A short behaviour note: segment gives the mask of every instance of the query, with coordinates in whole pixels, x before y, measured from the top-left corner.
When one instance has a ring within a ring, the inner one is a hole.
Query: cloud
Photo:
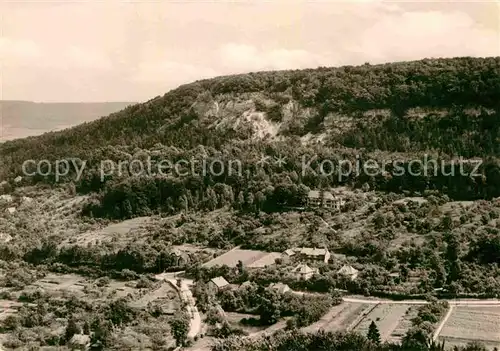
[[[104,55],[91,49],[75,46],[71,46],[57,50],[52,50],[40,46],[33,41],[28,40],[7,38],[0,38],[0,58],[3,64],[9,67],[22,67],[26,66],[34,68],[55,69],[109,69],[113,68],[112,62]]]
[[[500,52],[499,34],[493,30],[482,27],[475,22],[466,13],[460,12],[447,13],[435,11],[408,12],[397,15],[387,15],[382,17],[375,23],[364,30],[357,42],[346,49],[363,57],[364,60],[373,60],[377,62],[396,60],[407,60],[431,57],[478,56],[498,56]]]
[[[5,99],[60,100],[100,100],[121,99],[140,100],[164,93],[180,84],[218,75],[264,70],[308,68],[420,59],[425,57],[478,56],[500,56],[498,7],[494,4],[471,2],[423,2],[347,1],[341,2],[296,0],[292,1],[212,2],[136,2],[110,1],[5,3],[0,0],[3,16],[0,50],[3,95]]]
[[[3,65],[20,65],[33,63],[41,59],[43,55],[42,51],[36,43],[30,40],[16,39],[6,37],[2,37],[0,40],[0,59]]]
[[[214,77],[220,74],[220,73],[210,68],[202,66],[166,60],[159,60],[161,61],[147,62],[141,62],[129,80],[144,83],[163,83],[169,86],[173,87],[176,85],[187,83],[199,79]]]
[[[65,65],[71,67],[93,69],[112,69],[113,65],[110,59],[105,55],[93,50],[89,49],[84,49],[80,47],[75,46],[71,46],[66,49],[64,60]]]
[[[325,58],[320,55],[303,50],[293,49],[295,50],[284,49],[260,50],[254,46],[244,44],[230,43],[222,46],[219,50],[218,54],[222,64],[232,71],[240,71],[271,70],[288,69],[312,67],[316,67],[325,62]]]

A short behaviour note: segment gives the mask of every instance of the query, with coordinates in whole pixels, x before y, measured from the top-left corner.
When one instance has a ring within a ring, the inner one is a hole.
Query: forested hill
[[[27,159],[74,157],[90,160],[114,156],[118,153],[134,155],[137,151],[175,147],[176,156],[202,145],[212,154],[222,150],[241,153],[249,148],[260,151],[273,147],[290,148],[289,152],[307,151],[320,143],[322,152],[348,152],[361,149],[365,152],[416,153],[431,151],[442,155],[471,157],[500,156],[498,137],[500,130],[500,58],[464,58],[426,59],[418,61],[384,64],[252,73],[204,80],[182,86],[142,104],[136,104],[110,116],[63,131],[0,144],[1,179],[9,179],[20,173],[22,162]]]
[[[67,155],[110,145],[135,145],[145,149],[159,143],[189,148],[201,144],[213,144],[221,135],[206,132],[205,126],[212,126],[230,117],[240,117],[245,112],[266,112],[263,125],[268,121],[271,127],[278,125],[278,130],[270,129],[271,133],[300,135],[325,131],[327,122],[334,124],[355,116],[355,133],[365,119],[360,116],[366,111],[388,109],[401,118],[380,120],[380,125],[384,126],[388,144],[372,135],[354,135],[348,130],[339,141],[349,146],[376,147],[389,150],[397,147],[390,143],[391,139],[408,137],[410,144],[425,142],[415,129],[430,127],[430,131],[451,129],[457,140],[442,140],[446,133],[433,142],[443,146],[451,141],[461,144],[460,133],[467,129],[467,135],[472,136],[487,127],[492,138],[496,135],[495,118],[484,118],[483,125],[476,119],[470,124],[467,116],[447,115],[440,119],[436,113],[430,113],[418,121],[403,117],[408,109],[416,107],[439,109],[462,109],[466,106],[497,109],[500,103],[500,58],[485,58],[424,59],[420,61],[371,65],[287,71],[264,72],[222,77],[187,84],[145,103],[132,106],[108,117],[64,131],[7,143],[0,148],[0,155],[17,158],[32,155]],[[487,145],[476,145],[470,152],[478,154],[494,152]],[[235,128],[241,137],[248,137],[241,128]],[[375,145],[379,140],[382,145]]]

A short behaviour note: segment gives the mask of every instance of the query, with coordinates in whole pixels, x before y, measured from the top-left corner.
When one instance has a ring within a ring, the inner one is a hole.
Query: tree
[[[238,260],[237,266],[238,274],[240,274],[240,275],[244,272],[244,268],[243,263],[241,260]]]
[[[487,349],[485,345],[480,342],[476,341],[472,341],[474,342],[469,342],[463,349],[463,351],[487,351]]]
[[[6,330],[10,331],[15,330],[19,327],[20,324],[19,317],[15,315],[8,315],[4,320],[2,324],[2,327]]]
[[[128,305],[126,300],[122,298],[112,302],[108,307],[107,312],[107,319],[115,325],[119,325],[126,324],[134,320],[135,316],[135,311],[131,309]]]
[[[244,195],[243,192],[239,192],[236,201],[236,206],[238,210],[240,210],[244,207],[245,203]]]
[[[68,323],[65,330],[65,338],[66,342],[70,341],[72,337],[76,334],[80,334],[81,330],[77,323],[76,322],[75,318],[71,317],[70,318],[68,321]]]
[[[448,215],[447,215],[443,217],[441,221],[441,226],[443,230],[447,231],[451,230],[453,226],[453,222],[450,216]]]
[[[260,316],[260,320],[263,325],[271,325],[277,322],[281,315],[281,304],[280,297],[274,292],[268,292],[263,296],[261,296],[260,305],[258,311]]]
[[[373,342],[378,345],[381,342],[380,337],[380,333],[374,321],[373,320],[369,326],[367,337],[367,338]]]
[[[170,320],[169,324],[177,346],[183,346],[187,338],[188,333],[189,329],[189,320],[188,315],[182,314],[179,316],[177,316]]]
[[[109,345],[111,336],[112,327],[110,322],[106,320],[96,319],[92,324],[91,328],[92,328],[93,333],[91,337],[91,344],[94,345],[91,349],[98,350],[102,350]]]
[[[91,331],[90,324],[87,322],[89,321],[85,321],[83,325],[83,333],[87,335],[90,335],[90,329]]]

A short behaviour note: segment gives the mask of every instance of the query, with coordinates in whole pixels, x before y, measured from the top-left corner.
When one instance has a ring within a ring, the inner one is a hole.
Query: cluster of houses
[[[316,190],[312,190],[308,192],[306,200],[306,206],[310,208],[323,208],[335,210],[340,211],[345,204],[345,200],[341,197],[336,195],[329,191]]]
[[[328,263],[330,259],[331,255],[327,248],[310,248],[305,247],[301,248],[295,248],[286,250],[283,254],[283,258],[287,258],[295,257],[300,263],[290,271],[298,281],[306,281],[312,278],[314,275],[319,273],[318,269],[310,267],[307,263],[318,262]],[[216,292],[227,289],[236,288],[223,277],[219,276],[210,280],[207,285],[211,291]],[[350,265],[346,264],[338,270],[338,274],[353,280],[357,279],[359,271]],[[291,290],[286,284],[279,283],[270,284],[270,288],[283,293]],[[245,282],[240,287],[250,284],[250,282]]]
[[[284,252],[285,257],[289,258],[294,256],[299,258],[302,261],[320,261],[326,263],[330,260],[331,255],[327,248],[322,248],[324,249],[318,248],[307,248],[297,248],[289,249]]]

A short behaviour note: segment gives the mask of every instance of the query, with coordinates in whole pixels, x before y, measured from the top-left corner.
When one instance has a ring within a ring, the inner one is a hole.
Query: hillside
[[[92,192],[107,189],[101,204],[108,209],[103,215],[122,218],[124,212],[115,208],[127,208],[125,216],[144,213],[162,206],[177,208],[182,196],[195,197],[194,192],[205,192],[217,182],[229,186],[235,195],[241,192],[265,193],[272,209],[279,203],[295,204],[296,195],[271,194],[257,173],[256,164],[262,153],[272,157],[283,155],[287,157],[286,173],[270,166],[265,170],[273,187],[281,183],[313,187],[343,184],[359,186],[365,183],[376,189],[399,192],[404,189],[413,192],[437,189],[457,199],[489,198],[500,195],[495,183],[498,178],[496,165],[483,167],[485,177],[477,178],[437,174],[418,177],[369,177],[365,175],[350,175],[341,179],[334,174],[324,177],[301,175],[300,156],[316,155],[324,159],[335,160],[358,157],[385,160],[397,157],[407,161],[412,158],[421,158],[427,153],[446,160],[460,155],[466,158],[498,156],[500,76],[500,58],[427,59],[419,61],[364,66],[254,73],[203,80],[182,86],[150,101],[132,106],[104,118],[63,131],[4,143],[0,147],[2,179],[11,179],[20,173],[22,161],[29,159],[81,158],[88,161],[85,178],[77,181],[77,191]],[[149,156],[178,160],[202,155],[209,158],[242,160],[244,171],[253,175],[254,179],[207,175],[196,180],[177,179],[172,185],[164,179],[133,179],[127,187],[149,188],[146,201],[128,198],[125,205],[121,181],[128,175],[107,177],[108,184],[98,180],[97,168],[101,160],[109,159],[117,161]],[[54,181],[49,177],[35,177],[35,181]],[[162,194],[161,188],[172,189]]]
[[[111,102],[89,103],[40,103],[28,101],[20,101],[4,100],[0,102],[0,113],[1,117],[0,130],[0,142],[14,139],[27,137],[74,126],[82,123],[89,122],[99,118],[121,110],[134,103],[128,102]]]
[[[2,303],[9,307],[0,317],[0,345],[13,349],[29,346],[60,348],[80,329],[109,349],[173,349],[176,340],[202,319],[204,333],[194,338],[191,350],[200,350],[220,338],[237,335],[241,337],[216,343],[213,350],[313,349],[326,344],[328,349],[376,350],[365,337],[374,320],[384,350],[436,350],[426,342],[435,334],[449,346],[472,340],[500,346],[498,323],[500,286],[500,198],[500,175],[498,137],[500,130],[500,58],[459,58],[309,70],[254,73],[199,81],[179,87],[165,95],[72,128],[0,144],[0,262]],[[65,160],[74,167],[58,179],[52,164],[44,164],[37,174],[20,178],[24,160]],[[365,166],[369,161],[388,162],[377,175],[338,167],[345,160]],[[334,207],[310,204],[310,190],[330,195]],[[414,174],[414,162],[429,157],[433,160],[427,173]],[[100,168],[103,159],[121,164],[112,173]],[[132,162],[157,162],[138,175]],[[215,276],[227,280],[227,289],[212,290]],[[474,298],[488,298],[482,308],[467,306]],[[159,163],[165,160],[176,164],[161,175]],[[476,176],[471,173],[476,158],[483,160]],[[304,337],[298,330],[326,330]],[[309,278],[297,274],[297,268],[309,268]],[[455,161],[460,155],[468,159],[463,169]],[[326,255],[314,258],[306,253],[320,251]],[[292,291],[273,290],[284,283]],[[206,164],[218,164],[223,170],[207,168]],[[394,161],[400,161],[403,171],[400,175]],[[88,163],[72,164],[76,157]],[[465,305],[447,305],[460,299]],[[240,339],[249,333],[251,342]],[[467,350],[484,350],[475,345]]]

